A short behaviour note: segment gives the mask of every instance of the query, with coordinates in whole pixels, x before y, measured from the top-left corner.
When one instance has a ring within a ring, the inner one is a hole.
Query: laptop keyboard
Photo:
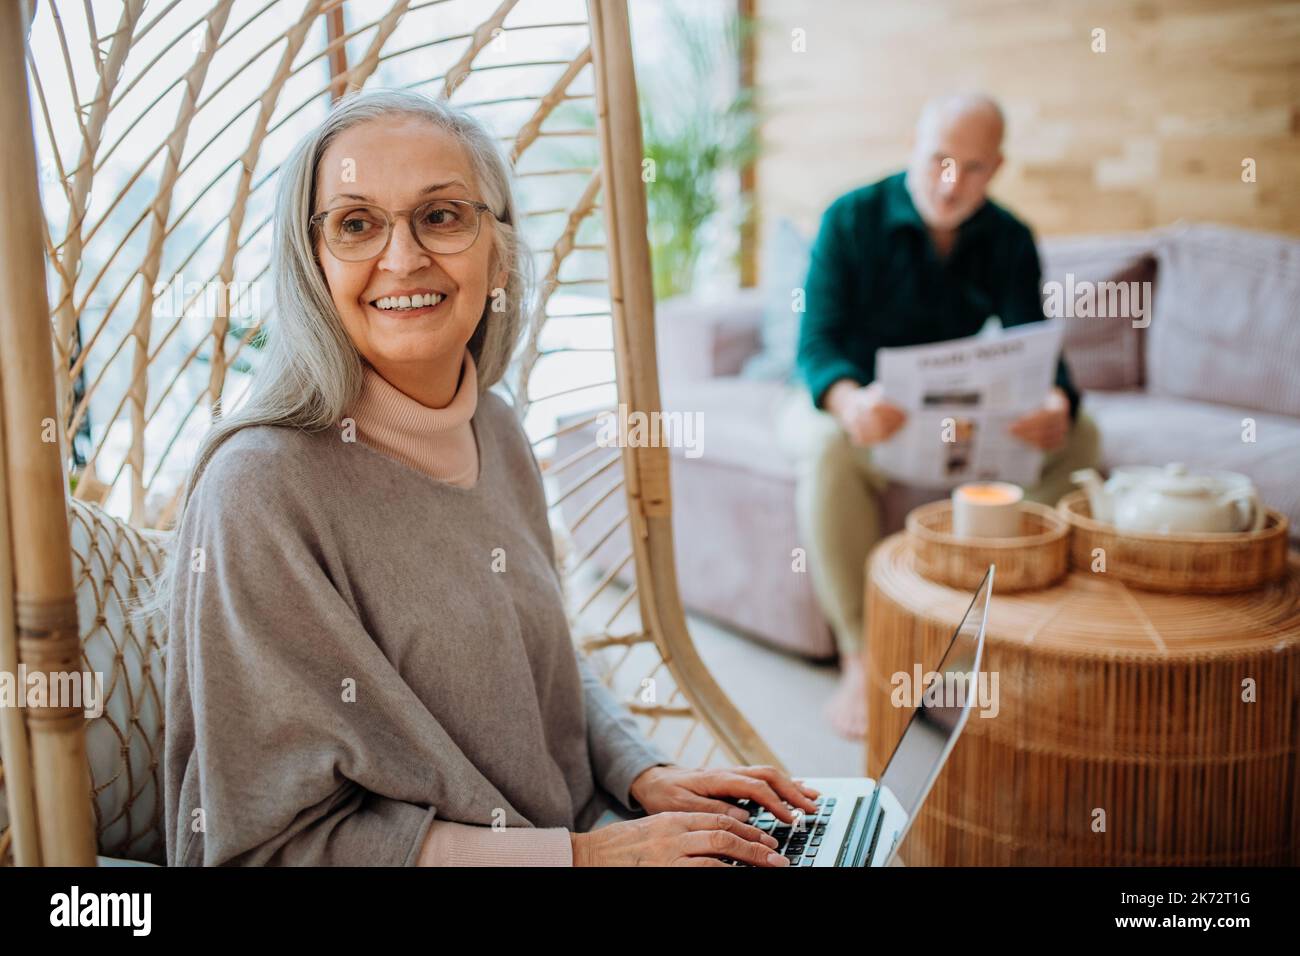
[[[821,796],[814,801],[818,809],[816,814],[807,814],[795,809],[796,820],[791,825],[780,821],[766,808],[758,806],[758,813],[752,812],[755,804],[747,798],[730,801],[743,809],[751,810],[751,815],[747,822],[770,835],[779,842],[775,851],[790,860],[791,866],[813,866],[820,852],[834,852],[834,847],[823,847],[823,839],[837,798]],[[726,861],[737,866],[753,866],[754,864],[738,861]]]

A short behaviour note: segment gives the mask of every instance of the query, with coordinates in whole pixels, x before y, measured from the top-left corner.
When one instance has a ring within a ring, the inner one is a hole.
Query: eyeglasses
[[[434,199],[411,209],[391,213],[382,207],[370,205],[346,205],[323,211],[312,216],[308,222],[320,228],[326,245],[337,258],[344,261],[362,261],[374,258],[385,252],[391,240],[393,225],[398,218],[406,216],[413,236],[419,247],[432,254],[453,254],[461,252],[473,245],[480,231],[482,213],[491,211],[487,203],[458,199]]]

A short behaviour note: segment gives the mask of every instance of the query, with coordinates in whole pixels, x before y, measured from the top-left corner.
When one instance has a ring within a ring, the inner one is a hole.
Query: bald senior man
[[[866,693],[862,653],[865,561],[881,534],[878,500],[888,480],[872,468],[871,447],[890,439],[907,417],[874,382],[876,349],[938,342],[976,334],[990,315],[998,315],[1004,327],[1043,320],[1040,265],[1032,232],[1007,210],[987,199],[988,185],[1002,163],[1003,113],[994,100],[982,95],[945,96],[926,105],[918,124],[908,169],[838,198],[824,214],[812,253],[796,359],[800,381],[789,388],[778,416],[780,443],[797,462],[797,514],[815,594],[835,633],[843,677],[825,712],[838,734],[853,739],[866,734]],[[1079,397],[1063,359],[1041,408],[1017,420],[1009,429],[1017,438],[1047,453],[1039,482],[1026,490],[1026,499],[1052,504],[1071,487],[1070,472],[1097,464],[1097,427],[1079,411]]]

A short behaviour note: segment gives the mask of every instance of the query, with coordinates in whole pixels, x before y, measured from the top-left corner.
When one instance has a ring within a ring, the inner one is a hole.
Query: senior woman
[[[759,865],[789,865],[730,799],[747,797],[789,822],[792,806],[813,813],[815,792],[769,766],[696,771],[673,765],[644,737],[574,648],[568,631],[540,471],[514,410],[489,387],[501,379],[520,337],[528,288],[509,170],[489,133],[467,114],[417,94],[378,90],[345,98],[283,164],[274,228],[275,309],[268,322],[268,347],[250,400],[206,435],[188,483],[171,560],[159,592],[169,623],[166,693],[165,819],[168,864],[521,865],[724,865],[724,858]],[[592,829],[611,810],[618,821]]]

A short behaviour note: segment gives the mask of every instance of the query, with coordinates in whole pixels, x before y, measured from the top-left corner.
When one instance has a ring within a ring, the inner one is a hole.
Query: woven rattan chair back
[[[470,110],[494,131],[515,167],[524,236],[536,257],[537,304],[525,345],[502,385],[534,442],[548,492],[574,636],[659,744],[685,765],[777,761],[708,674],[689,636],[674,574],[668,447],[655,442],[610,444],[595,427],[605,412],[655,412],[659,401],[639,113],[624,0],[434,0],[361,3],[338,0],[194,0],[152,4],[0,4],[2,172],[14,201],[0,230],[0,288],[8,304],[2,362],[4,515],[0,522],[0,668],[76,668],[104,607],[78,621],[76,589],[87,582],[69,555],[69,486],[73,521],[117,523],[121,532],[170,528],[192,450],[212,419],[239,404],[257,373],[276,172],[290,145],[321,119],[332,100],[362,86],[416,88]],[[141,834],[118,815],[90,811],[108,785],[87,755],[86,719],[78,709],[6,710],[0,769],[8,821],[0,831],[0,862],[86,865],[100,852],[132,854]],[[88,568],[104,601],[117,599],[103,583],[115,562],[125,560],[138,578],[154,571],[157,535]],[[153,792],[136,774],[123,789],[127,800],[160,799],[155,762]],[[130,718],[117,734],[123,750],[162,747],[132,731]],[[146,692],[132,691],[143,702],[162,689],[162,668],[145,669]],[[159,635],[130,632],[113,640],[147,650]],[[105,842],[113,824],[121,841]]]

